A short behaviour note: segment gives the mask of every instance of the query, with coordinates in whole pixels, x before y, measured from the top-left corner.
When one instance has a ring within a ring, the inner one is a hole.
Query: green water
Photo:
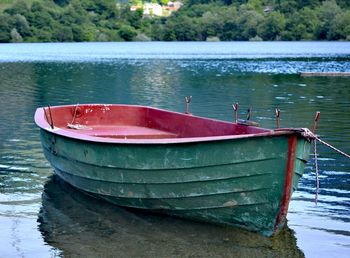
[[[190,110],[193,114],[225,120],[233,120],[232,102],[239,102],[240,117],[244,118],[248,107],[253,106],[252,119],[258,121],[262,127],[274,128],[276,122],[274,118],[275,107],[281,109],[281,127],[312,127],[315,111],[322,111],[317,131],[324,139],[350,154],[350,77],[300,77],[298,73],[302,71],[350,71],[350,43],[326,43],[181,43],[27,44],[0,45],[0,185],[0,257],[102,256],[133,257],[254,257],[347,257],[350,249],[350,160],[324,146],[318,145],[320,177],[319,205],[314,204],[315,186],[315,177],[312,157],[290,205],[288,228],[271,240],[248,232],[126,210],[87,197],[52,177],[52,170],[42,154],[38,131],[32,119],[37,106],[82,103],[122,103],[148,105],[183,112],[185,108],[185,96],[193,95]]]

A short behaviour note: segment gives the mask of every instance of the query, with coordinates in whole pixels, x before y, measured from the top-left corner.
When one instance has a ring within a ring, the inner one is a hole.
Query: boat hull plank
[[[42,131],[42,139],[45,155],[55,169],[55,173],[72,185],[82,190],[120,206],[143,209],[147,209],[168,214],[196,220],[241,227],[268,235],[273,233],[276,220],[278,214],[283,192],[288,145],[288,136],[265,138],[258,138],[247,141],[218,142],[181,144],[162,149],[147,145],[133,146],[133,155],[139,159],[131,158],[128,146],[96,143],[90,144],[78,140],[61,138]],[[305,152],[306,141],[301,139],[297,146],[293,180],[293,187],[296,185],[306,161]],[[221,154],[214,154],[210,149],[221,149]],[[197,160],[197,168],[186,159]],[[170,151],[171,161],[163,162]],[[87,155],[83,153],[90,153],[96,155]],[[146,165],[151,162],[152,166]],[[114,164],[107,166],[103,164]]]

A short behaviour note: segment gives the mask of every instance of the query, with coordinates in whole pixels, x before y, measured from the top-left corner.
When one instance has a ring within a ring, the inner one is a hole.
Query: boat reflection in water
[[[194,222],[162,215],[137,212],[119,207],[91,197],[75,189],[54,175],[45,185],[42,197],[42,207],[38,217],[40,231],[48,244],[60,250],[64,256],[101,257],[109,257],[113,256],[122,257],[233,257],[304,257],[303,253],[298,249],[292,230],[286,227],[271,239],[258,234],[235,228]]]

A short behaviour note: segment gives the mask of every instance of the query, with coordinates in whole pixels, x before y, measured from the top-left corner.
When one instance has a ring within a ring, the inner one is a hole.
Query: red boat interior
[[[270,130],[256,127],[193,116],[192,115],[179,113],[147,107],[140,106],[120,105],[111,105],[98,104],[94,105],[81,105],[63,106],[47,108],[42,109],[42,114],[48,124],[66,131],[70,131],[90,136],[99,137],[123,139],[148,139],[183,138],[201,137],[224,136],[246,134],[256,134],[269,132]]]

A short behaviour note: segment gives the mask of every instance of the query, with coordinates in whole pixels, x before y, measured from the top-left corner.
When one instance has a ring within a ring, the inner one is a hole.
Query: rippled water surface
[[[231,121],[233,115],[231,103],[240,102],[240,116],[244,117],[248,107],[253,106],[253,119],[258,121],[263,127],[275,127],[274,113],[275,107],[281,109],[281,124],[285,127],[312,127],[315,111],[322,111],[317,133],[325,140],[350,154],[350,77],[300,77],[299,71],[350,71],[350,43],[308,42],[292,43],[94,43],[72,44],[18,44],[0,45],[0,185],[0,257],[16,257],[82,256],[99,257],[115,255],[121,257],[233,257],[348,257],[350,252],[350,160],[322,145],[318,145],[320,184],[319,203],[315,205],[315,176],[312,156],[290,205],[287,228],[279,235],[271,239],[248,232],[126,210],[98,201],[79,193],[52,175],[52,170],[42,154],[38,131],[33,121],[33,115],[37,106],[79,103],[123,103],[149,105],[183,112],[184,108],[184,96],[192,95],[191,112],[197,115]]]

